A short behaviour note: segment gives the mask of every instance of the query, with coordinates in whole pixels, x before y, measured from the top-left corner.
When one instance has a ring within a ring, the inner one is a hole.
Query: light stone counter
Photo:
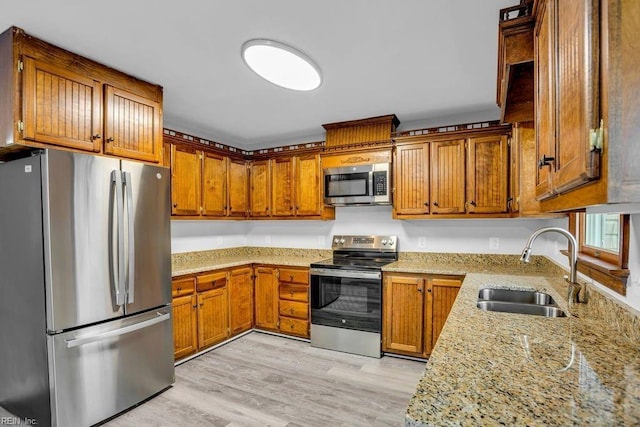
[[[180,276],[214,270],[230,268],[250,264],[262,264],[301,267],[309,267],[311,263],[326,259],[331,257],[331,251],[327,250],[294,249],[282,248],[270,248],[242,247],[238,248],[176,254],[172,254],[172,277]]]
[[[547,318],[537,316],[483,311],[476,307],[478,292],[482,287],[509,287],[547,290],[566,312],[566,300],[558,293],[566,288],[561,278],[519,275],[468,273],[408,408],[405,420],[405,426],[514,425],[640,425],[640,347],[602,319],[580,306],[573,311],[585,317]]]

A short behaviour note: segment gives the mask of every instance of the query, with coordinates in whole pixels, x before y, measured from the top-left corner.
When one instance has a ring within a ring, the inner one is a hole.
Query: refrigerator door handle
[[[157,317],[128,326],[110,331],[68,340],[64,340],[67,348],[74,348],[83,345],[123,335],[137,331],[165,321],[169,320],[171,315],[170,313],[157,313]]]
[[[116,238],[117,242],[116,250],[117,252],[115,259],[117,259],[117,264],[113,270],[117,277],[113,280],[116,299],[116,305],[121,306],[125,304],[125,288],[124,284],[125,276],[124,249],[124,212],[123,203],[122,176],[120,170],[112,170],[111,175],[111,183],[115,186],[116,198],[117,232]]]
[[[135,291],[135,242],[134,227],[133,198],[131,173],[125,171],[123,174],[123,183],[126,194],[127,212],[128,234],[128,268],[127,289],[127,303],[131,305],[134,301]]]

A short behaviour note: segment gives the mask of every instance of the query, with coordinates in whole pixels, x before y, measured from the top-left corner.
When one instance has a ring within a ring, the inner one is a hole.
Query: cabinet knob
[[[115,141],[114,140],[114,138],[112,137],[110,137],[107,139],[106,140],[107,143]]]
[[[542,157],[539,161],[538,164],[538,168],[541,169],[546,166],[551,166],[551,163],[555,161],[555,159],[554,157],[546,156],[544,153]]]
[[[294,277],[293,275],[290,275],[290,281],[293,281]]]
[[[294,309],[292,308],[290,308],[290,314],[294,315],[292,314],[294,314]]]
[[[177,290],[179,292],[183,289],[180,287],[178,287]]]
[[[433,202],[433,204],[436,208],[437,207],[439,206],[438,202]]]
[[[294,325],[292,324],[291,323],[290,327],[293,331],[294,328]]]
[[[477,206],[476,205],[475,201],[470,201],[469,204],[473,206]]]
[[[178,206],[177,202],[176,204],[175,202],[173,205],[174,208],[177,208]]]
[[[94,134],[96,135],[92,135],[91,139],[94,140],[102,139],[101,138],[101,134]]]
[[[425,204],[423,205],[428,207],[429,205],[429,201],[427,201],[424,203]]]
[[[292,291],[290,291],[290,295],[293,296],[294,294],[294,292]]]

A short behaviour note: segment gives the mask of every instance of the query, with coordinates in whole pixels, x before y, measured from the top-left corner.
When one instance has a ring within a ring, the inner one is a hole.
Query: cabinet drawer
[[[195,291],[195,278],[185,278],[183,279],[172,280],[172,297],[178,297],[191,294]]]
[[[309,301],[308,292],[308,285],[292,283],[280,283],[279,289],[279,293],[280,299],[291,300],[296,301],[307,302]]]
[[[218,272],[201,275],[197,277],[197,291],[200,292],[213,289],[220,288],[226,286],[227,282],[227,274],[226,270],[221,272]]]
[[[283,268],[279,268],[279,279],[284,282],[290,282],[304,284],[309,284],[309,271],[305,269],[306,270],[289,269]]]
[[[293,319],[294,318],[280,317],[280,332],[283,333],[305,337],[309,337],[309,322],[305,320]]]
[[[282,300],[280,304],[279,312],[281,316],[285,316],[295,318],[306,320],[310,319],[309,318],[308,311],[308,305],[307,303]]]

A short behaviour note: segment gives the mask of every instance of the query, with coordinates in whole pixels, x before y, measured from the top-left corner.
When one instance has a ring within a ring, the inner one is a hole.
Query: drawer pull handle
[[[290,280],[293,281],[294,276],[292,275],[290,275]]]
[[[291,307],[290,312],[293,316],[294,312],[294,309],[292,308]]]
[[[177,290],[179,292],[183,289],[180,287],[178,287]]]

